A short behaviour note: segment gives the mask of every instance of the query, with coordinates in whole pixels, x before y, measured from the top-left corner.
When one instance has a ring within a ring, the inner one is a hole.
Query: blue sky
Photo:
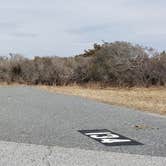
[[[68,56],[78,54],[89,48],[96,42],[100,42],[103,40],[108,42],[119,41],[127,41],[140,44],[146,46],[153,47],[159,50],[165,50],[166,36],[166,0],[160,0],[108,0],[51,0],[0,0],[0,55],[6,55],[10,52],[15,53],[20,53],[28,57],[39,56],[47,56],[51,55],[64,56]]]

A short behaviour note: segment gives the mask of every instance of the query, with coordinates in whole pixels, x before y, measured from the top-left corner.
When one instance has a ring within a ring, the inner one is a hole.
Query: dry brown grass
[[[101,89],[99,85],[93,85],[84,87],[75,85],[71,86],[40,86],[38,85],[34,87],[42,88],[51,92],[61,93],[69,95],[81,96],[87,98],[93,99],[107,103],[115,105],[124,106],[129,108],[133,108],[144,111],[166,115],[166,87],[160,87],[140,88],[102,88]],[[16,83],[8,85],[7,83],[0,83],[0,86],[9,85],[7,86],[17,85],[21,85]]]
[[[125,88],[106,88],[102,89],[97,87],[89,87],[87,88],[79,86],[52,86],[53,87],[47,86],[39,86],[40,88],[48,90],[51,92],[63,93],[63,94],[80,96],[97,100],[115,105],[124,106],[131,108],[134,108],[139,110],[151,112],[153,113],[164,114],[166,115],[166,87],[161,87],[141,88],[129,88],[131,89]]]

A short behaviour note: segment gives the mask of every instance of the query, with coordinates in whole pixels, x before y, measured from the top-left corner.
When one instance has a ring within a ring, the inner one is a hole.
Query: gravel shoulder
[[[126,154],[109,152],[102,152],[86,150],[83,150],[75,148],[64,148],[56,146],[52,147],[37,145],[17,143],[0,141],[0,165],[9,166],[56,166],[54,165],[63,166],[109,166],[134,166],[162,166],[166,165],[166,158],[164,157],[157,157],[137,155]]]

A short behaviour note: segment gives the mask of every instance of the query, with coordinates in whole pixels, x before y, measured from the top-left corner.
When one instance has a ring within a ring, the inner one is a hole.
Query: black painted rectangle
[[[130,145],[143,145],[143,144],[127,137],[123,136],[119,134],[106,129],[101,129],[97,130],[79,130],[79,132],[86,136],[95,140],[107,146],[113,146]]]

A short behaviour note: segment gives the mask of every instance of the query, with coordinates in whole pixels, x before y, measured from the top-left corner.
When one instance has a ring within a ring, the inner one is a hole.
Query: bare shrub
[[[84,58],[82,57],[78,57],[74,59],[76,60],[75,66],[73,66],[74,70],[73,76],[72,80],[77,83],[82,83],[86,82],[91,81],[90,68],[92,64],[92,58],[90,57]]]
[[[90,69],[91,80],[117,86],[143,86],[160,85],[164,85],[165,83],[166,71],[165,64],[166,66],[165,56],[165,52],[161,54],[158,53],[151,49],[140,47],[142,46],[136,45],[132,45],[131,43],[123,42],[117,42],[113,43],[105,43],[101,46],[99,50],[95,51],[95,55],[93,55],[93,59],[91,68]],[[150,55],[150,51],[155,53]]]
[[[115,42],[113,43],[103,43],[102,45],[94,44],[94,48],[89,50],[82,54],[74,57],[68,57],[64,58],[56,57],[36,57],[32,60],[24,58],[24,57],[18,54],[10,54],[10,57],[0,57],[0,82],[9,82],[7,83],[15,82],[31,84],[61,85],[64,85],[76,83],[99,83],[103,85],[107,84],[115,86],[146,86],[146,87],[154,85],[166,85],[166,52],[159,53],[150,48],[145,48],[138,45],[134,45],[130,43],[124,42]]]

